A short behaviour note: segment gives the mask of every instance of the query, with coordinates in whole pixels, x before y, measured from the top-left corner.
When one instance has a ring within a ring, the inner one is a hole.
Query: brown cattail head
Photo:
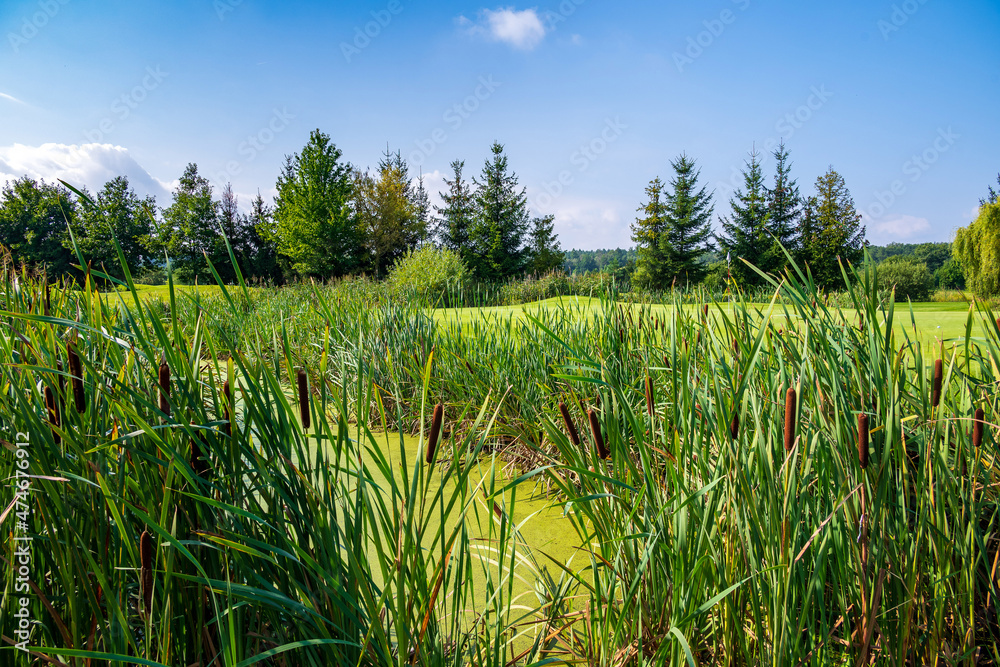
[[[442,428],[444,413],[444,408],[443,404],[439,403],[434,408],[431,428],[426,448],[425,460],[428,465],[434,464],[436,450],[440,436]]]
[[[793,447],[795,439],[796,417],[796,390],[790,386],[786,392],[785,403],[784,445],[786,452],[790,452]]]
[[[869,416],[863,413],[858,415],[857,422],[857,438],[858,456],[859,464],[862,470],[867,468],[869,456]]]
[[[654,387],[652,379],[648,374],[645,379],[645,394],[648,414],[652,417],[654,413],[654,403],[655,399],[654,392]]]
[[[43,308],[44,314],[47,318],[49,316],[51,311],[50,296],[50,286],[46,280],[45,292],[44,299]]]
[[[603,459],[607,459],[610,454],[607,449],[605,444],[597,414],[592,408],[588,413],[589,422],[599,458]]]
[[[232,432],[232,417],[233,395],[231,386],[229,380],[225,380],[223,387],[223,419],[225,423],[223,426],[224,435],[231,436]]]
[[[140,558],[141,562],[140,583],[141,593],[143,600],[146,613],[150,611],[152,602],[153,584],[153,571],[154,549],[153,539],[147,530],[144,530],[140,537]]]
[[[83,377],[82,364],[79,356],[72,342],[68,342],[66,347],[67,351],[68,363],[69,370],[71,377],[71,384],[76,412],[80,413],[85,412],[86,405],[83,382]]]
[[[984,412],[982,408],[976,408],[973,427],[973,443],[976,448],[980,447],[983,439],[984,427]]]
[[[58,444],[61,442],[61,438],[55,429],[59,427],[60,423],[60,417],[57,403],[54,392],[51,387],[47,386],[44,389],[44,400],[48,415],[48,419],[52,430],[52,435],[55,443]]]
[[[932,384],[932,406],[936,407],[940,404],[943,372],[943,368],[942,359],[935,360],[934,368],[934,372]]]
[[[738,440],[740,422],[739,415],[738,411],[734,409],[732,418],[730,426],[730,435],[732,440]]]
[[[170,391],[170,381],[171,375],[170,368],[165,359],[165,357],[161,357],[158,374],[159,396],[159,407],[161,412],[168,416],[171,414],[169,401]]]
[[[297,373],[297,384],[301,423],[304,429],[310,429],[311,420],[307,372],[303,369],[299,369]]]
[[[707,318],[709,310],[709,305],[704,303],[703,308],[703,315],[706,319]]]
[[[574,446],[579,447],[581,442],[579,436],[568,409],[564,402],[559,402],[558,407],[562,417],[570,440]]]
[[[204,442],[200,437],[191,440],[191,449],[190,464],[192,469],[198,477],[204,477],[209,470],[209,466],[205,451]]]

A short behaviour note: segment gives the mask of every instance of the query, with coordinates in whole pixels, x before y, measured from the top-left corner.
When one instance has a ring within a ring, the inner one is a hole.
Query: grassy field
[[[1000,658],[996,438],[1000,333],[988,308],[933,303],[910,308],[883,300],[860,275],[850,311],[824,306],[812,285],[791,278],[780,287],[783,306],[737,301],[707,308],[704,293],[678,291],[665,306],[567,298],[511,308],[429,311],[415,306],[372,302],[335,285],[249,290],[238,287],[179,289],[173,309],[163,287],[101,295],[88,289],[60,292],[5,276],[0,291],[0,377],[1,475],[17,482],[4,498],[4,596],[0,601],[1,663],[25,666],[42,657],[68,664],[382,665],[645,664],[996,664]]]

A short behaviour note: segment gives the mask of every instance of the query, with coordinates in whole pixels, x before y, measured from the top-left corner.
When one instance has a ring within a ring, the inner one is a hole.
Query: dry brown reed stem
[[[581,443],[579,436],[568,409],[564,402],[559,402],[558,408],[562,416],[570,440],[574,446],[579,447]]]
[[[303,429],[310,429],[311,421],[308,384],[308,379],[305,370],[299,369],[297,373],[297,387],[301,421]]]
[[[730,426],[730,435],[732,440],[738,440],[740,422],[739,415],[738,411],[734,408],[733,414]]]
[[[434,408],[431,428],[426,448],[425,460],[428,465],[432,465],[435,460],[435,455],[442,428],[444,413],[444,408],[443,404],[439,403]]]
[[[869,416],[866,414],[859,414],[857,420],[857,440],[859,463],[862,470],[867,468],[869,456]]]
[[[645,395],[647,407],[647,412],[651,418],[654,414],[654,399],[655,401],[653,381],[651,377],[648,374],[645,379]]]
[[[165,359],[161,357],[158,373],[159,397],[159,407],[161,412],[168,416],[171,414],[169,399],[171,389],[170,384],[171,375],[170,368]]]
[[[978,449],[981,445],[983,439],[984,427],[984,418],[985,416],[983,408],[977,408],[975,412],[972,436],[974,446]]]
[[[591,429],[599,458],[603,459],[607,459],[610,454],[607,450],[596,412],[592,409],[588,411],[588,416]]]
[[[85,413],[86,406],[83,382],[83,377],[82,364],[79,355],[76,351],[72,342],[67,342],[66,348],[67,352],[69,370],[71,377],[71,385],[75,408],[78,413]]]
[[[937,407],[940,403],[942,383],[943,369],[942,359],[939,359],[935,361],[932,385],[932,406]]]
[[[140,585],[141,593],[144,605],[144,610],[147,614],[151,611],[153,588],[153,571],[154,549],[153,539],[147,530],[144,530],[140,537],[140,559],[141,563],[140,580]]]
[[[44,398],[45,404],[48,414],[49,421],[54,442],[58,445],[62,440],[56,430],[60,425],[60,421],[58,408],[54,393],[51,387],[46,386],[44,389]]]
[[[796,390],[790,386],[786,392],[785,403],[784,440],[784,445],[786,452],[790,452],[793,447],[795,438],[796,418]]]

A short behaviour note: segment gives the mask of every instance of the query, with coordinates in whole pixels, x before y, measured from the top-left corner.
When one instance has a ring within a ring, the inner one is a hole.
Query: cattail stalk
[[[223,419],[225,423],[223,426],[224,435],[231,436],[232,432],[232,416],[233,394],[229,380],[225,380],[223,387]]]
[[[606,447],[598,418],[595,411],[592,409],[588,411],[588,416],[592,433],[599,457],[603,460],[608,458],[610,454]]]
[[[190,464],[192,469],[198,477],[204,478],[209,469],[208,461],[205,454],[204,441],[200,437],[191,439],[191,449]]]
[[[60,417],[55,395],[51,387],[47,386],[44,389],[44,398],[45,404],[48,414],[51,431],[55,444],[60,444],[61,438],[56,430],[60,425]]]
[[[147,614],[151,611],[153,588],[153,571],[154,549],[153,539],[147,530],[144,530],[140,538],[140,558],[141,562],[140,583],[141,594],[144,605],[144,609]]]
[[[795,439],[796,417],[796,392],[793,387],[789,387],[786,393],[785,406],[784,445],[786,452],[790,452],[793,447]]]
[[[975,412],[972,438],[974,446],[978,449],[982,443],[984,431],[984,420],[985,416],[983,408],[977,408]]]
[[[308,379],[305,370],[299,369],[297,373],[297,383],[300,412],[300,416],[303,429],[308,430],[311,424],[310,404],[309,400]]]
[[[170,367],[166,361],[165,357],[161,357],[158,374],[159,396],[159,410],[169,417],[171,413],[169,399],[171,388],[170,382],[171,376]]]
[[[648,374],[645,379],[645,395],[647,407],[647,412],[651,418],[654,414],[654,387],[652,379]]]
[[[426,448],[425,460],[428,465],[433,465],[435,458],[435,454],[442,428],[444,413],[444,408],[443,404],[439,403],[434,408],[431,428]]]
[[[859,414],[857,420],[857,441],[859,464],[862,470],[867,468],[869,456],[869,416],[866,414]]]
[[[71,376],[71,385],[75,408],[78,413],[83,413],[86,409],[86,405],[83,381],[83,373],[81,360],[72,343],[68,342],[66,347],[67,351],[69,371]]]
[[[942,359],[939,359],[935,361],[932,385],[932,406],[937,407],[940,403],[942,383],[943,369]]]
[[[567,406],[564,402],[559,402],[558,407],[562,417],[570,440],[575,447],[579,447],[581,443],[578,432],[573,422]]]

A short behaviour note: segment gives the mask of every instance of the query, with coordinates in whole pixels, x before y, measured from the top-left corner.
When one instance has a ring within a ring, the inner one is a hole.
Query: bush
[[[933,276],[925,264],[911,257],[901,256],[893,256],[885,260],[878,265],[878,282],[880,290],[895,290],[895,297],[897,301],[907,300],[916,301],[928,301],[935,285]]]
[[[394,299],[401,301],[417,300],[425,305],[432,306],[446,305],[445,300],[451,288],[458,286],[467,278],[468,271],[459,254],[455,251],[428,246],[424,246],[403,256],[390,270],[387,282],[390,293]]]
[[[956,290],[960,290],[965,288],[965,275],[959,262],[954,259],[948,259],[934,274],[936,285],[941,289]]]

